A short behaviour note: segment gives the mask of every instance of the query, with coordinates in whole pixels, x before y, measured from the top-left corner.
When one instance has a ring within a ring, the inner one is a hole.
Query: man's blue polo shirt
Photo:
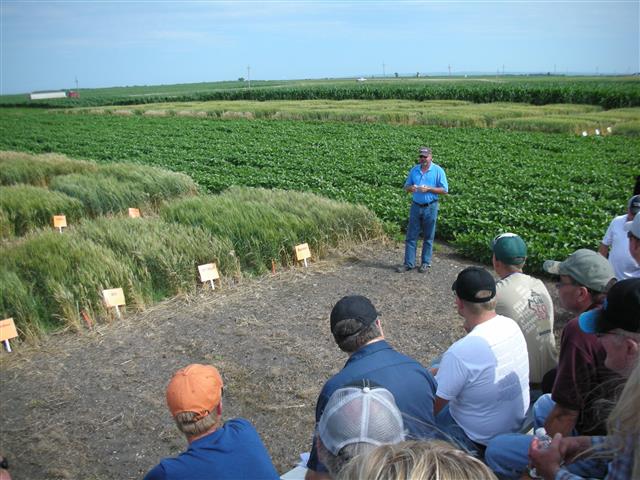
[[[420,163],[411,169],[405,182],[405,187],[413,185],[420,186],[441,187],[448,193],[448,182],[444,170],[438,165],[432,162],[427,172],[423,173],[422,172]],[[413,193],[412,200],[417,203],[423,204],[432,202],[438,200],[438,195],[434,193],[423,193],[417,191]]]
[[[368,380],[390,391],[394,396],[395,402],[402,413],[405,429],[411,438],[431,438],[435,436],[434,425],[434,398],[437,387],[434,377],[417,361],[393,349],[386,341],[382,340],[364,346],[350,356],[343,369],[326,382],[319,396],[316,407],[316,424],[317,424],[331,395],[338,389],[362,380]],[[318,462],[315,440],[307,466],[314,471],[325,471],[324,466]]]
[[[190,444],[187,450],[176,457],[164,459],[145,476],[143,480],[179,480],[186,479],[213,480],[262,479],[277,480],[279,476],[262,441],[253,426],[246,419],[238,418],[225,422],[223,426],[210,434],[194,441]]]

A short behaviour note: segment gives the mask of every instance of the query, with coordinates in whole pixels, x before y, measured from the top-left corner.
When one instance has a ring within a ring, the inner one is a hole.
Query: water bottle
[[[546,450],[551,445],[552,439],[547,433],[544,427],[539,428],[535,429],[534,436],[538,441],[538,449],[542,450]],[[529,475],[533,478],[542,478],[537,475],[536,469],[534,467],[530,467],[529,471]]]

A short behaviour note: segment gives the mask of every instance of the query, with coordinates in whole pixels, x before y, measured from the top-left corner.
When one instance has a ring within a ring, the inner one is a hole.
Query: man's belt
[[[430,206],[432,204],[437,202],[439,200],[433,200],[435,201],[424,203],[420,203],[413,201],[414,204],[422,208]]]

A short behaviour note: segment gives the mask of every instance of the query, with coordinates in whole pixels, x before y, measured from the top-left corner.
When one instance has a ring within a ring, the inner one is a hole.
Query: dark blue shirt
[[[410,171],[405,182],[405,187],[408,187],[412,185],[420,186],[441,187],[448,193],[448,184],[445,172],[440,166],[432,162],[428,170],[423,173],[420,164],[413,167]],[[430,192],[426,193],[416,191],[413,194],[412,198],[414,202],[422,204],[432,202],[438,200],[438,194]]]
[[[246,419],[239,418],[228,421],[220,428],[208,435],[192,442],[187,450],[177,457],[164,459],[145,476],[143,480],[172,480],[195,479],[201,480],[228,479],[232,480],[243,479],[280,479],[278,474],[263,443],[254,427]]]
[[[403,416],[404,426],[409,438],[435,438],[433,410],[434,406],[434,398],[437,387],[434,377],[417,361],[393,349],[385,340],[368,344],[352,354],[341,371],[327,381],[320,393],[316,407],[316,424],[317,424],[331,395],[338,389],[362,380],[368,380],[390,391],[394,396],[395,401]],[[319,463],[314,440],[307,467],[315,471],[326,471],[323,465]]]

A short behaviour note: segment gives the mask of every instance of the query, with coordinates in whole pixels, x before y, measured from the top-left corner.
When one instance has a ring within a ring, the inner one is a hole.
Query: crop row
[[[372,123],[394,123],[412,125],[435,125],[451,127],[495,127],[513,130],[581,134],[586,131],[590,134],[597,132],[640,136],[640,107],[604,110],[600,107],[589,105],[556,104],[536,106],[530,104],[497,102],[486,104],[478,104],[457,100],[414,101],[402,100],[302,100],[298,101],[236,101],[182,102],[160,103],[152,105],[118,106],[65,109],[65,113],[73,114],[92,113],[126,115],[167,116],[173,115],[225,119],[241,118],[252,119],[367,122]]]
[[[514,231],[522,235],[530,245],[530,270],[539,271],[544,258],[561,258],[579,247],[596,248],[611,217],[623,212],[638,169],[639,139],[622,137],[586,138],[555,134],[509,132],[474,128],[449,129],[434,127],[364,124],[225,120],[207,120],[185,117],[152,118],[143,116],[57,115],[41,111],[4,109],[0,114],[0,148],[38,152],[61,152],[77,158],[86,158],[104,162],[122,161],[151,164],[186,173],[209,192],[219,192],[233,185],[238,185],[308,191],[370,207],[392,230],[405,227],[409,199],[400,188],[408,170],[416,160],[416,151],[421,144],[433,147],[436,162],[445,167],[452,192],[442,202],[437,236],[454,243],[464,254],[481,261],[489,260],[488,242],[499,231]]]
[[[2,318],[13,317],[21,333],[28,337],[35,337],[45,331],[62,327],[77,329],[107,316],[100,294],[103,289],[123,287],[130,308],[139,309],[167,296],[197,292],[196,265],[215,262],[224,281],[244,275],[269,271],[273,264],[289,266],[295,263],[293,247],[301,243],[308,243],[315,258],[323,256],[327,248],[381,236],[382,228],[374,214],[363,207],[337,202],[306,193],[244,188],[232,188],[216,196],[190,194],[180,199],[168,198],[157,204],[148,204],[143,218],[130,219],[120,215],[86,215],[86,209],[96,197],[113,197],[114,186],[95,173],[116,165],[95,166],[87,162],[76,162],[62,157],[12,155],[12,162],[1,162],[0,166],[17,171],[20,163],[49,173],[48,186],[53,187],[66,178],[82,179],[83,195],[73,197],[32,185],[0,186],[0,212],[14,219],[22,217],[31,228],[25,237],[6,239],[0,243],[0,312]],[[50,224],[52,208],[55,214],[65,213],[70,221],[63,233],[48,227],[38,229],[32,227],[41,220]],[[124,184],[129,190],[145,190],[147,179],[139,176],[135,182],[131,179]],[[134,172],[156,173],[153,179],[162,179],[159,169],[133,167]],[[163,176],[180,182],[184,176],[165,171]],[[85,172],[65,175],[63,171],[71,168]],[[43,178],[36,175],[23,179],[38,182]]]
[[[415,82],[402,80],[371,82],[360,84],[353,82],[334,82],[302,84],[286,83],[248,88],[214,88],[210,85],[189,89],[171,89],[161,86],[151,88],[149,94],[131,93],[125,89],[111,90],[109,95],[99,91],[93,94],[91,90],[84,90],[79,98],[58,99],[46,101],[30,102],[24,97],[13,96],[1,99],[1,105],[18,106],[55,107],[145,104],[172,101],[249,100],[311,100],[315,99],[338,100],[356,99],[365,100],[399,99],[420,101],[444,99],[469,101],[475,103],[516,102],[540,105],[556,103],[588,104],[601,106],[607,109],[640,106],[640,90],[637,78],[629,77],[625,79],[559,79],[543,81],[537,80],[516,81],[505,79],[499,81],[457,80]]]

